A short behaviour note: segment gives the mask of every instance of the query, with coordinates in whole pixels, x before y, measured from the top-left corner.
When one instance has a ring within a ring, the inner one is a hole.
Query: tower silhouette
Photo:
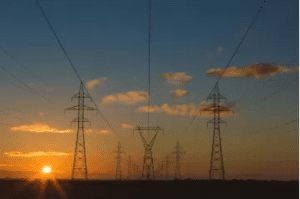
[[[213,118],[211,121],[207,122],[207,124],[212,123],[214,127],[213,130],[213,136],[212,147],[210,165],[209,174],[210,178],[219,178],[221,174],[221,177],[223,180],[225,177],[225,172],[223,158],[221,140],[220,129],[220,125],[222,123],[227,123],[221,119],[220,116],[220,112],[227,111],[225,112],[231,111],[226,107],[220,106],[220,101],[222,100],[226,100],[226,98],[222,96],[219,92],[218,84],[217,82],[211,94],[207,99],[208,102],[208,100],[212,100],[212,105],[204,110],[205,111],[213,111]]]
[[[166,158],[165,171],[165,179],[168,179],[169,177],[169,169],[168,171],[169,165],[169,158],[167,153]]]
[[[180,150],[183,148],[179,145],[179,141],[177,141],[177,143],[175,147],[176,151],[172,153],[176,155],[176,165],[175,174],[175,178],[179,178],[178,179],[181,177],[181,173],[180,164],[181,154],[186,153]]]
[[[155,180],[154,166],[153,161],[152,151],[152,148],[154,144],[155,139],[159,131],[164,131],[159,127],[141,127],[137,126],[133,131],[133,134],[135,130],[139,131],[139,133],[144,145],[145,150],[143,166],[142,178],[145,179],[145,176],[148,181],[152,176]],[[155,134],[148,145],[147,141],[143,136],[141,132],[145,130],[148,131],[148,137],[149,135],[149,131],[154,131],[155,133]]]
[[[115,178],[118,180],[121,180],[122,178],[121,162],[121,157],[122,159],[121,155],[122,151],[121,153],[121,147],[122,149],[120,142],[120,141],[118,142],[117,151],[113,152],[117,154],[116,161],[117,159],[116,170],[116,174]]]
[[[126,178],[131,179],[131,157],[129,154],[128,159],[128,177]]]
[[[87,98],[91,98],[88,94],[84,92],[84,87],[82,81],[81,83],[79,93],[75,95],[71,98],[71,101],[73,101],[73,98],[78,98],[78,105],[65,109],[65,111],[70,110],[78,110],[78,117],[71,121],[71,126],[73,122],[77,122],[78,126],[76,141],[72,172],[72,179],[78,179],[82,178],[87,180],[88,178],[87,164],[86,155],[85,141],[84,132],[84,123],[89,122],[91,122],[89,120],[84,117],[84,112],[85,110],[90,111],[97,110],[93,108],[85,105],[84,104],[84,99]]]

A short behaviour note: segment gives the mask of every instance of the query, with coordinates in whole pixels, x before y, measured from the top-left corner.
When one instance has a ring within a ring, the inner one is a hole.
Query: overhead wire
[[[261,102],[266,100],[267,99],[280,92],[284,89],[291,85],[295,80],[299,78],[299,75],[297,75],[297,77],[293,79],[287,84],[284,86],[280,88],[276,91],[272,93],[268,96],[266,97],[262,100],[261,101]]]
[[[148,98],[148,127],[149,129],[150,115],[150,94],[151,78],[150,72],[151,56],[151,0],[149,0],[149,19],[148,36],[148,93],[149,91]]]
[[[11,114],[1,110],[0,111],[1,112],[15,118],[16,119],[23,122],[30,124],[31,124],[33,123],[19,118]]]
[[[30,90],[31,91],[27,91],[33,93],[39,96],[48,101],[50,101],[49,99],[40,94],[32,88],[30,87],[20,79],[12,74],[12,73],[7,70],[1,65],[0,64],[0,68],[11,76],[15,79],[19,81],[23,86]]]
[[[28,68],[24,66],[14,57],[9,53],[1,46],[0,45],[0,49],[6,54],[13,60],[15,61],[26,70],[32,74],[32,75],[36,76],[36,75],[33,71]]]
[[[51,30],[53,33],[60,46],[68,60],[75,73],[80,81],[80,82],[83,86],[87,93],[90,97],[91,102],[95,105],[96,108],[98,113],[100,113],[101,116],[104,121],[106,122],[110,129],[114,134],[116,139],[117,139],[117,135],[113,128],[112,127],[109,123],[107,119],[105,118],[100,110],[89,93],[82,79],[77,71],[68,55],[59,39],[51,24],[42,8],[38,0],[36,0],[36,2],[40,9]]]
[[[254,16],[251,22],[242,38],[233,54],[229,60],[221,75],[218,79],[216,83],[214,84],[217,85],[222,78],[224,74],[234,57],[242,44],[248,33],[255,23],[259,15],[259,12],[257,12]],[[194,116],[191,121],[187,127],[183,132],[184,133],[186,132],[189,127],[193,122],[197,116]],[[208,96],[210,96],[212,93],[214,89],[214,87],[209,94]],[[205,101],[209,100],[207,96]]]

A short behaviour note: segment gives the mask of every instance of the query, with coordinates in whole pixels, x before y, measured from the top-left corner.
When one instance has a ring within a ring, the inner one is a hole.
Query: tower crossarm
[[[78,121],[78,118],[73,119],[71,122],[71,126],[73,122],[83,122],[86,123],[84,122],[89,122],[90,126],[91,124],[90,120],[86,119],[87,118],[82,118],[83,120],[82,121],[79,119]]]
[[[65,111],[72,110],[84,110],[82,109],[89,111],[93,111],[98,109],[95,109],[95,108],[84,105],[75,105],[75,106],[68,108],[65,109]]]
[[[91,98],[90,95],[86,94],[88,93],[84,93],[80,94],[79,93],[75,94],[75,95],[71,97],[71,101],[73,101],[74,98]]]

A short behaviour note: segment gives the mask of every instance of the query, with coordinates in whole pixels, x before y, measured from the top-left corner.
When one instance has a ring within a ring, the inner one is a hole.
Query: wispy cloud
[[[12,151],[14,152],[6,152],[3,154],[11,157],[33,157],[50,156],[68,156],[72,155],[72,153],[56,152],[46,152],[42,151],[30,152],[16,152]]]
[[[171,96],[176,97],[182,97],[186,96],[190,94],[188,91],[181,89],[177,89],[172,91],[171,92]]]
[[[102,104],[114,102],[118,102],[128,104],[134,104],[139,102],[144,101],[148,99],[148,92],[146,91],[129,91],[125,93],[119,93],[111,95],[109,95],[103,98]]]
[[[70,133],[74,131],[69,129],[63,130],[59,130],[55,128],[51,128],[49,125],[41,124],[34,124],[32,125],[27,125],[12,127],[11,130],[16,131],[24,131],[28,132],[45,133],[49,133],[47,132],[54,133]]]
[[[54,88],[52,87],[48,87],[50,88],[46,88],[46,92],[53,92],[54,90]]]
[[[109,131],[104,129],[100,130],[88,129],[85,129],[85,133],[106,133]]]
[[[176,85],[176,86],[185,84],[192,80],[193,77],[189,75],[188,75],[185,73],[164,73],[160,74],[160,76],[161,77],[167,81],[167,83],[171,84],[172,85]]]
[[[94,88],[96,85],[103,84],[107,79],[107,77],[102,77],[100,78],[91,80],[86,83],[87,88],[90,89]]]
[[[13,167],[15,165],[5,164],[0,164],[0,167]]]
[[[38,115],[42,117],[46,114],[43,112],[38,112]]]
[[[123,123],[121,125],[122,128],[127,128],[132,129],[134,127],[132,125]]]
[[[161,106],[151,106],[149,112],[164,112],[168,114],[169,115],[176,115],[187,116],[185,115],[192,116],[196,116],[209,117],[213,115],[214,113],[212,105],[212,103],[202,102],[198,107],[198,109],[194,103],[184,104],[180,104],[172,106],[166,103]],[[233,115],[231,110],[227,107],[220,103],[220,109],[222,112],[220,113],[222,117],[232,116]],[[148,112],[148,106],[143,106],[138,108],[139,111],[144,112]]]
[[[146,106],[141,106],[143,107],[139,107],[138,110],[142,112],[156,112],[160,111],[160,107],[154,106],[148,106],[150,107]]]
[[[237,68],[238,67],[231,67],[226,70],[225,69],[217,68],[212,68],[208,70],[206,74],[208,77],[212,77],[219,78],[222,74],[224,71],[223,77],[226,78],[246,78],[261,79],[275,76],[279,74],[288,73],[297,73],[299,69],[297,68],[289,68],[286,66],[276,66],[272,64],[268,63],[253,63],[249,65]]]

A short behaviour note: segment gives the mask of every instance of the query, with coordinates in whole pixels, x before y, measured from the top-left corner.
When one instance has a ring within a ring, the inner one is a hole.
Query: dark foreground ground
[[[66,198],[70,199],[85,198],[85,199],[92,198],[107,199],[111,198],[130,199],[142,199],[146,198],[157,199],[163,198],[166,199],[181,198],[186,199],[201,198],[211,198],[230,199],[234,198],[247,199],[252,199],[261,198],[265,199],[284,198],[288,199],[299,198],[299,181],[267,181],[245,180],[230,180],[226,181],[212,180],[185,180],[163,181],[95,181],[97,180],[85,181],[54,180],[43,181],[11,180],[8,179],[4,180],[0,180],[0,199],[21,198],[28,198],[32,199],[37,198],[49,198],[53,199]]]

